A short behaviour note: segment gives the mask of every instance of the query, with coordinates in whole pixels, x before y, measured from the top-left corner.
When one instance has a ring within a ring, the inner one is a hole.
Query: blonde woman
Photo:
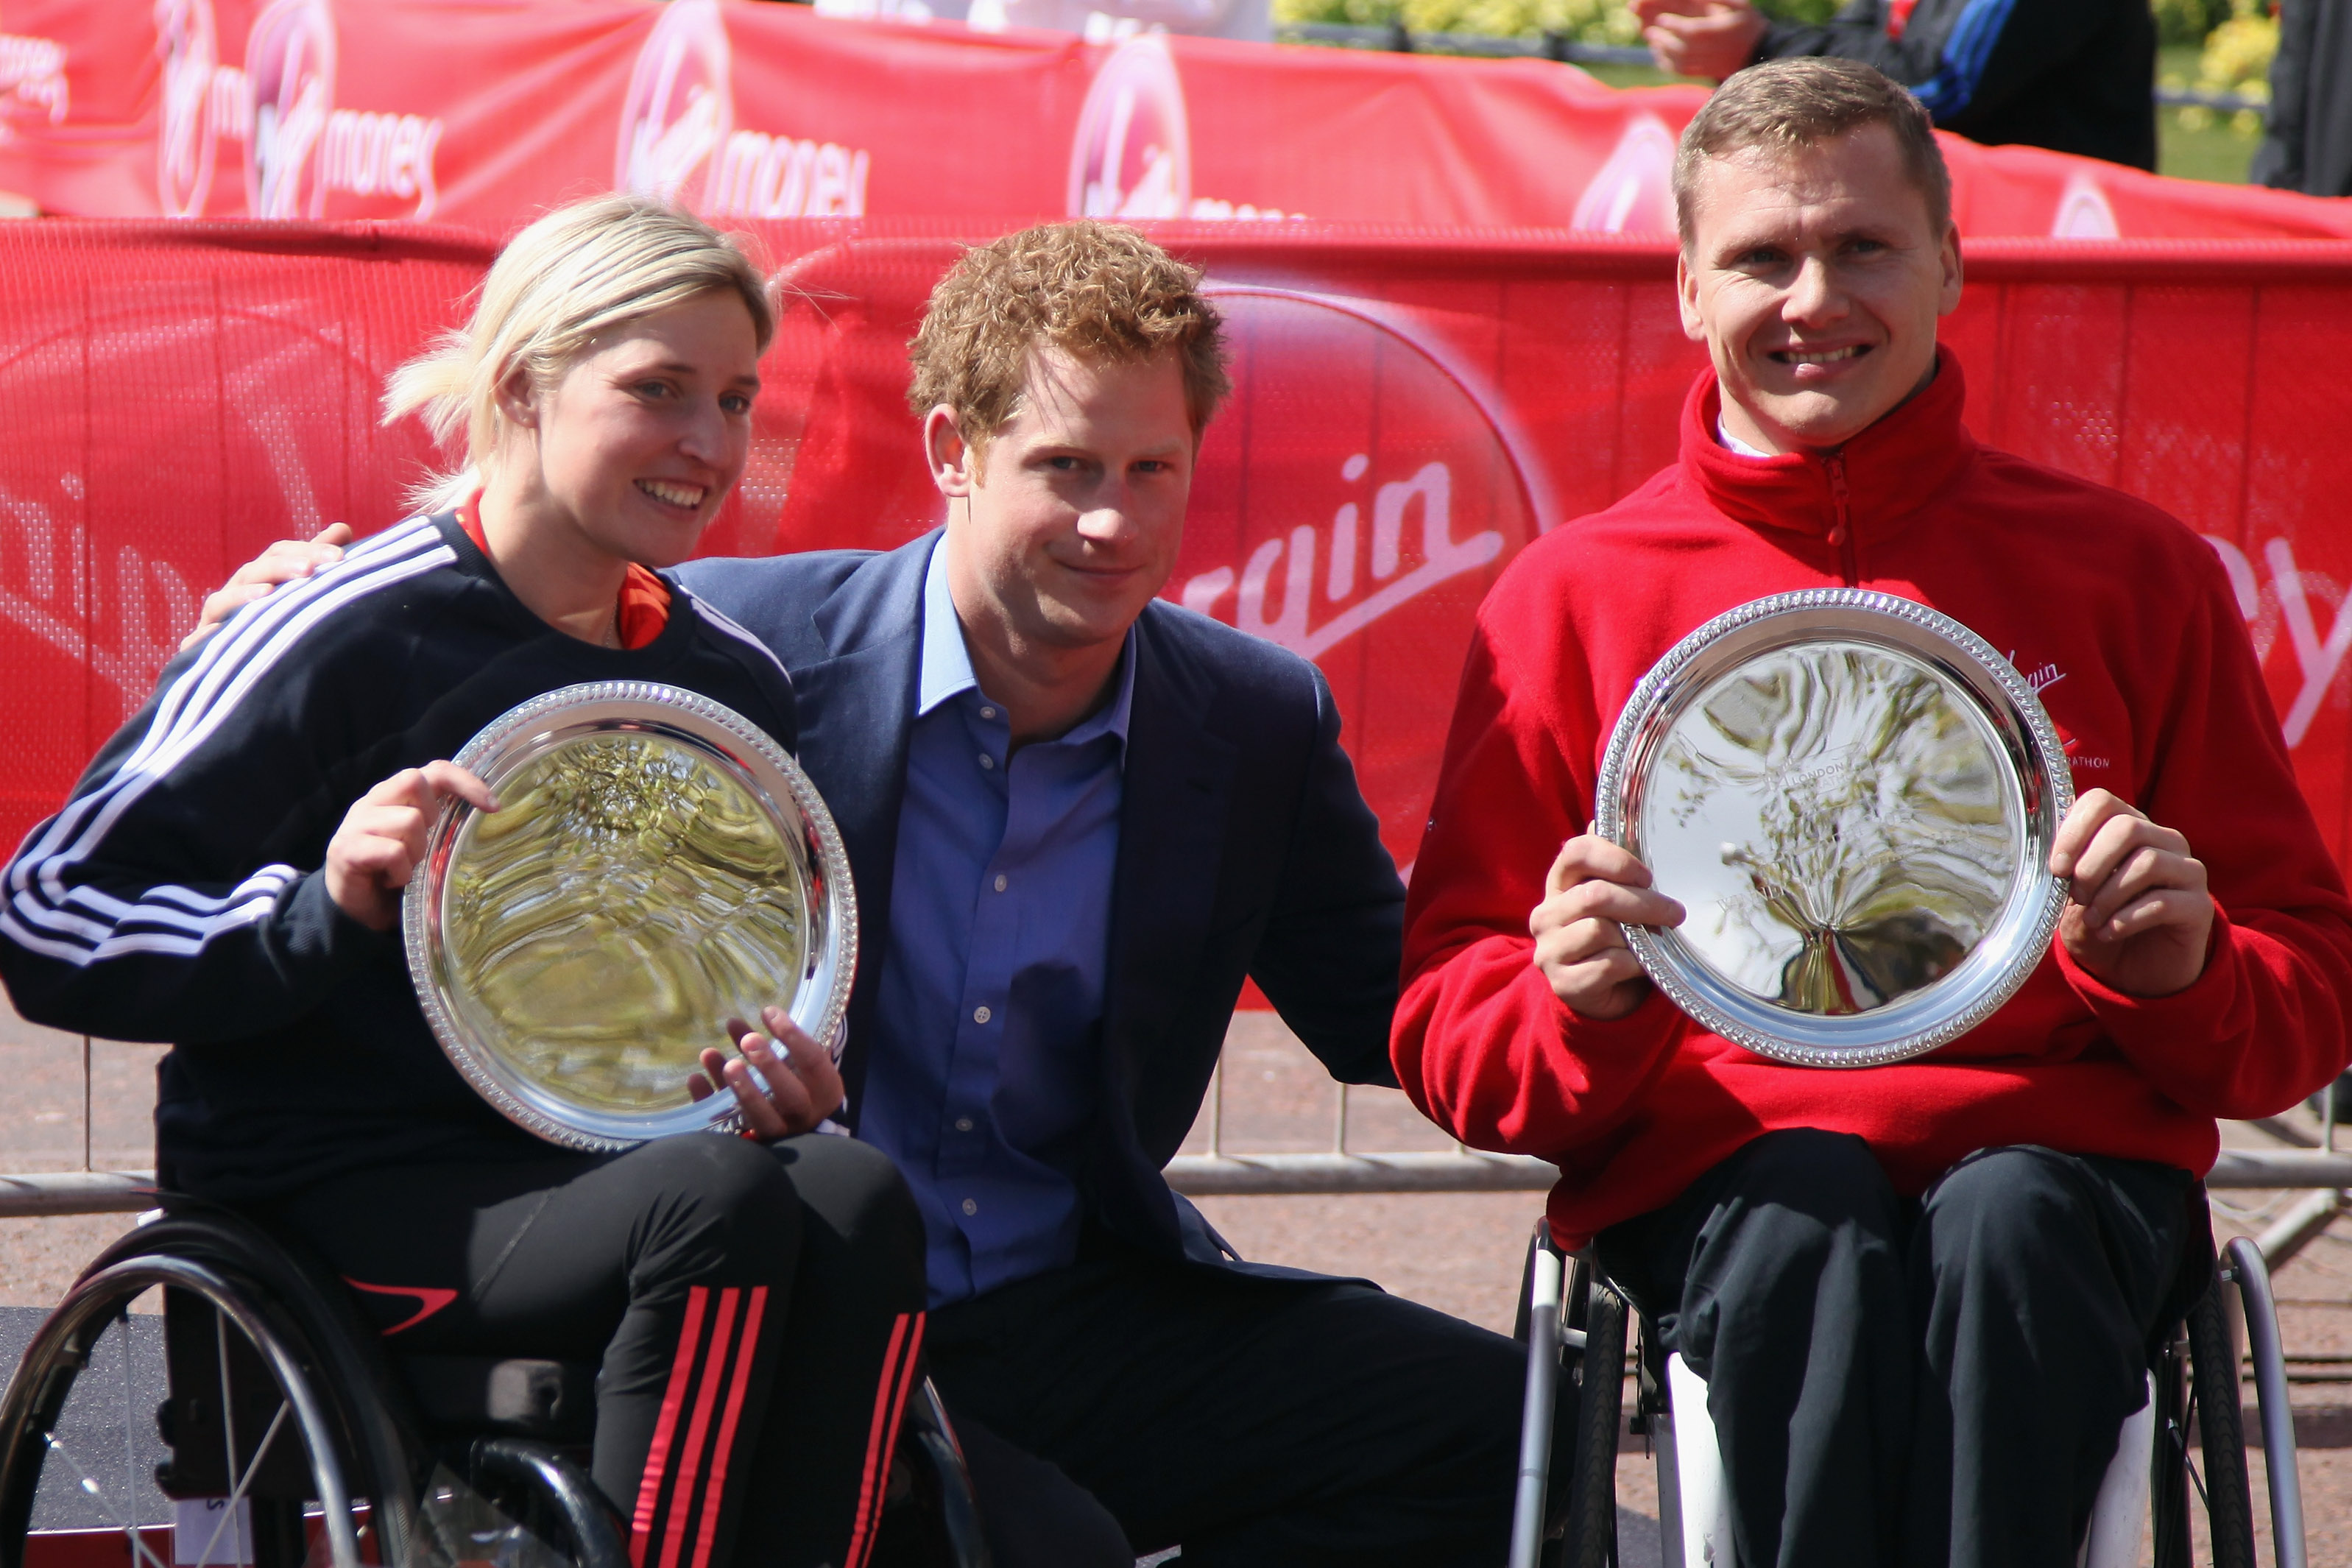
[[[773,655],[661,574],[688,555],[745,466],[759,360],[774,325],[762,279],[733,244],[688,216],[617,196],[565,207],[520,233],[494,265],[468,327],[391,378],[387,418],[418,413],[468,456],[418,516],[352,547],[337,564],[254,603],[167,671],[153,700],[104,747],[62,811],[30,835],[5,873],[0,973],[24,1016],[64,1029],[173,1044],[160,1068],[158,1166],[167,1187],[273,1215],[307,1237],[355,1289],[393,1350],[556,1356],[601,1362],[593,1470],[646,1564],[859,1564],[869,1551],[900,1397],[921,1337],[923,1229],[889,1161],[851,1139],[812,1135],[843,1100],[832,1059],[777,1014],[742,1046],[772,1089],[708,1054],[761,1140],[684,1135],[604,1157],[562,1151],[506,1121],[448,1064],[419,1012],[394,928],[400,897],[445,795],[495,807],[481,782],[446,761],[487,722],[528,698],[581,680],[654,679],[704,693],[794,744],[793,689]]]

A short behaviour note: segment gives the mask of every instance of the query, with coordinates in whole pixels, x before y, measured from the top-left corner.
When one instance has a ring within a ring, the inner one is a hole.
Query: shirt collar
[[[1753,458],[1766,458],[1772,455],[1740,439],[1730,432],[1723,417],[1719,415],[1717,423],[1717,434],[1719,443],[1727,449],[1739,456]]]
[[[929,556],[923,595],[923,625],[916,717],[920,718],[951,697],[978,686],[948,584],[943,532]]]
[[[947,580],[943,532],[929,557],[924,588],[922,642],[915,716],[920,719],[949,700],[978,686]],[[1126,635],[1114,700],[1062,738],[1070,741],[1085,741],[1104,733],[1115,734],[1123,743],[1127,737],[1134,687],[1137,636],[1131,624]]]

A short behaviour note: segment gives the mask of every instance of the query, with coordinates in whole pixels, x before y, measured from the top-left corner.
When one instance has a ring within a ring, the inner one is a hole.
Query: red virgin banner
[[[1533,538],[1612,502],[1671,458],[1680,401],[1701,361],[1676,324],[1670,248],[1653,242],[1409,233],[1306,223],[1165,226],[1153,232],[1206,269],[1234,334],[1236,394],[1209,432],[1170,596],[1317,659],[1339,695],[1349,749],[1399,861],[1414,855],[1473,611],[1496,573]],[[270,539],[346,520],[366,533],[392,522],[427,449],[415,421],[385,430],[374,416],[383,374],[458,318],[490,247],[463,231],[377,225],[89,223],[0,226],[0,846],[56,806],[97,744],[142,702],[207,588]],[[2233,583],[2305,787],[2339,858],[2352,846],[2352,537],[2331,452],[2352,414],[2352,243],[2097,244],[2039,241],[1976,245],[1965,301],[1943,335],[1968,363],[1971,426],[1985,441],[2152,499],[2209,539]],[[940,519],[904,402],[905,349],[929,290],[969,229],[807,220],[761,226],[761,236],[802,292],[766,361],[751,471],[705,542],[715,554],[900,544]]]
[[[719,0],[6,0],[0,7],[0,188],[30,195],[47,212],[87,216],[431,220],[503,235],[548,205],[608,188],[661,192],[719,219],[879,216],[1003,221],[1086,213],[1205,221],[1314,220],[1661,235],[1673,227],[1667,177],[1675,138],[1704,97],[1697,89],[1610,89],[1574,68],[1537,60],[1480,61],[1150,35],[1091,45],[1070,35],[821,17],[803,6]],[[2032,149],[1986,149],[1947,138],[1966,234],[2082,237],[2352,237],[2352,209],[2311,197],[2171,180]]]

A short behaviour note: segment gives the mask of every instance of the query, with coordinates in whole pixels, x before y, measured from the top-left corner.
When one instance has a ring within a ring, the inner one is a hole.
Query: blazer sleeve
[[[270,616],[251,611],[207,642],[102,749],[62,810],[30,833],[0,878],[0,974],[22,1016],[51,1026],[120,1039],[189,1044],[252,1035],[289,1022],[320,1002],[359,953],[389,939],[355,922],[329,898],[321,868],[324,837],[355,792],[320,760],[362,702],[335,698],[299,632],[270,632]]]
[[[1404,890],[1340,740],[1340,722],[1335,700],[1320,672],[1310,668],[1316,719],[1311,751],[1273,908],[1248,973],[1286,1024],[1340,1081],[1394,1086],[1387,1039],[1397,996]]]

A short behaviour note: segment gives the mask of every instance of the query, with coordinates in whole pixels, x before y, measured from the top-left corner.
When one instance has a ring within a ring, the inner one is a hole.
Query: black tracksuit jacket
[[[798,740],[791,682],[772,652],[675,584],[667,626],[642,649],[607,650],[552,629],[514,596],[452,517],[414,520],[355,545],[338,564],[260,599],[165,670],[153,699],[101,749],[60,813],[32,831],[0,878],[0,975],[24,1017],[68,1031],[173,1045],[159,1068],[158,1162],[166,1184],[227,1203],[276,1199],[347,1170],[414,1163],[542,1159],[555,1148],[506,1121],[467,1084],[436,1045],[412,987],[398,931],[371,931],[333,905],[322,872],[326,846],[353,801],[400,769],[454,755],[477,731],[520,702],[579,681],[646,680],[688,688],[734,709],[791,749]]]
[[[1828,55],[1867,62],[1911,89],[1927,107],[1937,126],[1982,143],[2033,145],[2152,170],[2157,157],[2153,75],[2158,35],[2147,0],[1920,0],[1909,8],[1886,0],[1854,0],[1829,22],[1819,25],[1773,23],[1759,44],[1757,59]]]

